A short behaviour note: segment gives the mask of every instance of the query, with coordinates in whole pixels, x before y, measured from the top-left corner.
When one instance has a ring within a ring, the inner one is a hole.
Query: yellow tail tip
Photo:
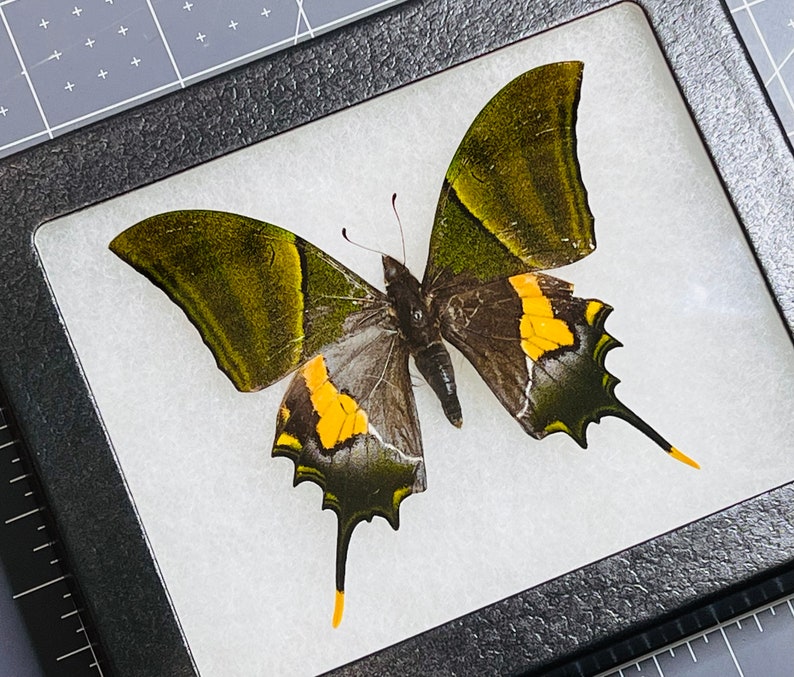
[[[700,469],[700,466],[697,462],[690,458],[674,447],[671,447],[668,453],[674,458],[679,461],[688,465],[696,469]]]
[[[342,620],[344,608],[344,591],[337,590],[335,597],[335,604],[333,616],[332,620],[332,624],[333,628],[337,628],[340,624]]]

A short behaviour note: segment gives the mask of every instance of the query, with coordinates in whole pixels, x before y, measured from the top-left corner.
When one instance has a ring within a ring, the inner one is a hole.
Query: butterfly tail
[[[338,525],[338,529],[336,559],[336,584],[335,603],[332,621],[332,626],[336,628],[341,624],[344,608],[345,581],[347,554],[352,533],[357,523],[352,524],[340,519]]]
[[[618,401],[619,406],[610,411],[610,414],[627,422],[644,434],[653,441],[672,457],[679,461],[696,469],[700,468],[698,463],[673,446],[654,429],[631,410]]]

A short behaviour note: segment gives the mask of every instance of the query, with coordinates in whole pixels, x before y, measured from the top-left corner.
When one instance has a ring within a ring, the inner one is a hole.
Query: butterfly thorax
[[[439,398],[446,416],[451,423],[457,427],[462,425],[461,407],[456,392],[456,385],[450,356],[442,340],[440,329],[440,322],[436,308],[423,293],[420,283],[403,264],[388,256],[383,256],[383,264],[387,295],[393,313],[397,321],[400,338],[404,341],[413,357],[417,368]]]

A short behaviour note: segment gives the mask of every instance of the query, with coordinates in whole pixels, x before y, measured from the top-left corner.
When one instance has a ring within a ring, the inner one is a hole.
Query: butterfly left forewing
[[[337,607],[334,617],[335,626],[341,618],[347,551],[352,532],[358,523],[378,515],[386,519],[395,530],[399,525],[399,505],[408,495],[425,490],[425,474],[420,434],[409,374],[407,349],[389,324],[371,318],[338,342],[327,346],[299,369],[290,384],[280,408],[272,455],[290,457],[295,465],[294,484],[310,480],[323,488],[323,507],[335,510],[339,522],[336,571]]]
[[[184,210],[155,215],[126,229],[110,243],[111,250],[162,289],[180,307],[199,332],[220,367],[240,391],[256,391],[278,381],[326,345],[342,337],[348,329],[348,318],[363,308],[376,310],[385,306],[384,295],[310,242],[272,224],[225,212],[202,210]]]

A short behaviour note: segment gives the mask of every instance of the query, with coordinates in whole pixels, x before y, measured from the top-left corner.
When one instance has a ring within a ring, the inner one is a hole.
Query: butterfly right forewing
[[[473,121],[460,144],[445,175],[435,217],[423,287],[428,291],[453,283],[456,278],[468,278],[483,282],[527,271],[554,268],[579,260],[595,249],[593,219],[576,157],[576,113],[580,92],[583,66],[582,62],[560,62],[536,68],[517,77],[500,90]]]
[[[364,308],[385,309],[384,295],[313,244],[275,225],[232,213],[202,210],[181,210],[153,216],[126,229],[110,243],[111,250],[162,289],[185,313],[215,357],[219,366],[241,392],[256,391],[280,380],[323,347],[344,335],[346,318]]]

